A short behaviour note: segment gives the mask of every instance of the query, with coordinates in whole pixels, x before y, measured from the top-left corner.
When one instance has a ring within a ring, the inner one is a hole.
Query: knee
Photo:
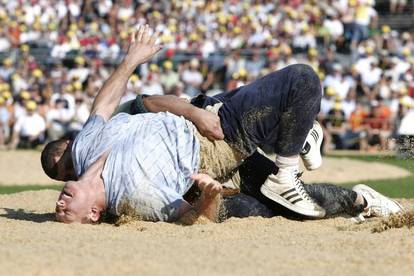
[[[311,66],[304,64],[296,64],[291,66],[291,73],[301,86],[303,91],[307,93],[309,98],[320,99],[322,95],[321,83],[319,77]]]
[[[292,74],[301,78],[302,80],[309,81],[312,83],[320,83],[319,77],[318,76],[312,67],[306,64],[295,64],[290,66],[291,67],[290,69]]]

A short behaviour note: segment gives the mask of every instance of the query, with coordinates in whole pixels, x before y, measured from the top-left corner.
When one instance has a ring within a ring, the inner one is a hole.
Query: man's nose
[[[60,208],[64,208],[66,205],[66,204],[64,200],[59,200],[56,202],[56,206]]]

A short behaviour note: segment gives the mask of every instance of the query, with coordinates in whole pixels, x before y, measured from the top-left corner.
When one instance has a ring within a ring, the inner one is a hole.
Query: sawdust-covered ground
[[[50,190],[0,195],[0,275],[182,275],[370,275],[412,275],[414,268],[414,228],[393,229],[380,233],[371,233],[372,229],[381,222],[376,218],[359,225],[355,224],[348,218],[307,221],[294,221],[279,217],[268,219],[261,218],[233,219],[220,224],[204,224],[185,226],[163,223],[132,222],[118,227],[109,224],[91,225],[64,225],[54,221],[53,211],[58,192]],[[326,182],[362,181],[366,179],[400,177],[410,173],[388,165],[327,158],[322,169],[317,172],[305,173],[305,179],[309,181]],[[51,184],[41,171],[38,152],[0,152],[0,185],[15,184]],[[409,209],[414,207],[414,200],[399,200]]]
[[[109,224],[91,225],[65,225],[53,221],[53,205],[58,193],[57,191],[46,190],[8,195],[0,195],[0,275],[180,275],[378,275],[412,275],[414,268],[414,229],[394,229],[380,233],[371,233],[371,229],[380,222],[377,218],[359,225],[353,223],[347,218],[340,218],[310,221],[294,221],[279,217],[268,219],[259,218],[233,219],[220,224],[205,224],[190,226],[184,226],[162,223],[133,222],[118,227]],[[414,200],[400,200],[404,205],[413,208]]]

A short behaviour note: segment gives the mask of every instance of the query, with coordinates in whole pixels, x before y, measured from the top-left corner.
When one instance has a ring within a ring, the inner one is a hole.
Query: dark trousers
[[[236,217],[261,216],[268,217],[276,215],[283,215],[293,217],[300,217],[300,215],[292,212],[264,196],[260,193],[260,188],[265,181],[269,174],[277,172],[277,168],[274,162],[257,152],[252,155],[239,167],[239,171],[241,179],[240,187],[242,193],[237,195],[226,198],[223,203],[225,210],[226,217]],[[356,192],[342,187],[330,184],[311,184],[309,185],[303,185],[305,189],[312,198],[322,207],[326,210],[326,216],[333,216],[341,214],[346,214],[351,216],[355,216],[363,211],[364,206],[354,204],[357,197]]]
[[[319,110],[322,93],[319,78],[310,66],[301,64],[295,64],[267,75],[243,87],[211,97],[201,96],[191,102],[200,107],[205,107],[220,102],[224,103],[219,112],[222,128],[225,135],[225,141],[245,155],[249,156],[254,153],[257,147],[270,146],[276,154],[283,156],[299,155],[307,135]]]

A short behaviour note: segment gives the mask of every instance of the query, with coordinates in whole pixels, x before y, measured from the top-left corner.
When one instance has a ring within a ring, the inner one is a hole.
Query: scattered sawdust
[[[373,233],[378,233],[386,231],[395,228],[399,228],[408,227],[410,230],[414,225],[414,210],[410,210],[410,211],[404,213],[400,213],[391,215],[387,218],[381,221],[380,224],[376,225],[372,230]]]
[[[414,236],[411,229],[404,228],[373,234],[365,224],[355,225],[349,219],[339,218],[319,220],[295,221],[280,217],[267,218],[253,217],[242,219],[232,218],[220,224],[206,222],[188,226],[161,222],[157,223],[132,220],[125,218],[119,227],[106,223],[96,225],[64,224],[55,222],[53,218],[54,203],[59,193],[58,191],[45,190],[0,196],[0,275],[79,275],[80,271],[84,274],[94,275],[270,275],[275,273],[283,275],[324,275],[328,274],[343,275],[411,275],[414,270],[414,255],[406,252],[414,252]],[[403,205],[413,207],[414,200],[402,200]],[[302,272],[298,273],[298,266]]]
[[[244,157],[240,152],[234,149],[228,144],[224,140],[211,142],[196,131],[196,135],[199,140],[200,144],[200,159],[201,159],[199,171],[202,173],[205,173],[217,179],[222,182],[228,181],[228,177],[231,173],[242,161]]]

